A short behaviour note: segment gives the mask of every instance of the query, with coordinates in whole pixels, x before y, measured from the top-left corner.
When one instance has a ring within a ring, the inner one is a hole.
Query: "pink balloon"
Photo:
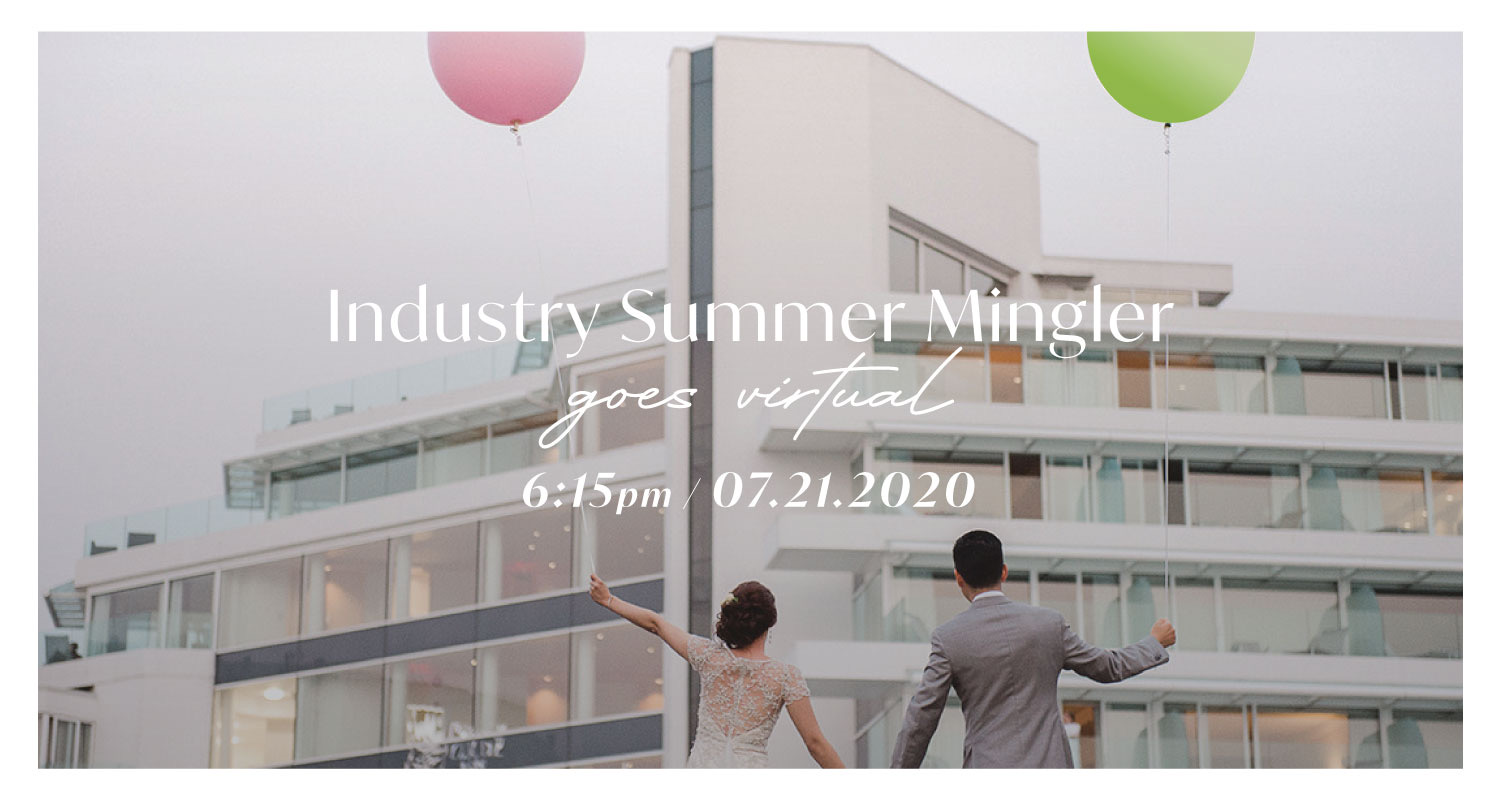
[[[463,111],[483,121],[506,126],[529,123],[542,118],[560,105],[572,91],[581,73],[585,49],[584,34],[571,32],[433,32],[428,35],[429,60],[435,76],[446,95]]]

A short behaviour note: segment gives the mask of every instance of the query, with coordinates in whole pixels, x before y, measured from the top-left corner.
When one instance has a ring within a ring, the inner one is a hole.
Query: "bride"
[[[702,686],[698,718],[698,727],[687,763],[689,768],[762,768],[767,766],[767,742],[784,706],[813,758],[823,768],[843,768],[843,762],[819,729],[804,679],[794,666],[765,657],[764,647],[768,631],[777,621],[774,595],[758,581],[741,582],[722,602],[716,628],[717,641],[688,634],[656,613],[616,598],[596,575],[590,575],[590,598],[632,623],[656,635],[681,656],[699,673]]]

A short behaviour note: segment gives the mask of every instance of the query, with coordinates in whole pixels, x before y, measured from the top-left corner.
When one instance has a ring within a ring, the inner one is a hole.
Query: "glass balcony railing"
[[[503,343],[494,347],[468,351],[443,358],[299,391],[267,399],[263,405],[262,431],[279,430],[298,424],[477,386],[509,377],[518,371],[517,347],[512,343]]]

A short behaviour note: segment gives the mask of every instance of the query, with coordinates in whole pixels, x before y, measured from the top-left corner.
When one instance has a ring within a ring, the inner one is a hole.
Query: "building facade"
[[[653,290],[649,311],[680,333],[711,304],[906,304],[866,341],[679,341],[662,329],[642,344],[594,335],[582,354],[565,326],[554,345],[478,351],[272,400],[253,451],[225,463],[225,497],[94,525],[73,582],[48,594],[59,625],[73,627],[83,658],[68,659],[63,638],[41,671],[41,762],[65,766],[682,766],[690,743],[696,687],[681,659],[588,602],[585,578],[595,568],[625,596],[707,635],[718,598],[743,579],[758,578],[776,591],[781,614],[768,650],[804,671],[822,727],[850,765],[884,766],[935,626],[962,609],[947,553],[954,537],[975,526],[995,530],[1006,544],[1012,598],[1057,609],[1084,638],[1109,647],[1140,638],[1159,615],[1174,620],[1181,636],[1168,666],[1108,687],[1064,674],[1059,694],[1079,766],[1320,767],[1459,766],[1462,756],[1462,342],[1459,323],[1235,311],[1216,307],[1233,289],[1229,265],[1056,257],[1042,252],[1037,144],[866,47],[723,38],[670,60],[668,268],[558,300],[603,305],[600,320],[638,327],[617,305],[628,289]],[[920,416],[892,407],[740,407],[740,392],[757,387],[819,388],[854,360],[891,369],[851,377],[847,388],[915,393],[950,406]],[[696,389],[691,410],[594,409],[558,449],[536,444],[572,393],[655,386]],[[1128,320],[1124,342],[1080,319],[1083,353],[1055,348],[1056,308],[1077,304],[1171,303],[1159,342]],[[991,306],[1023,308],[1001,336],[929,328],[934,291],[989,318]],[[963,725],[955,702],[942,719],[927,764],[958,766]],[[772,736],[773,766],[812,766],[790,724]]]

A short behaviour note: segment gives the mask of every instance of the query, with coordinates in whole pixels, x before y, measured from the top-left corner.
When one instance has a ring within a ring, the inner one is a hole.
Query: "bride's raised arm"
[[[659,613],[627,602],[612,595],[607,585],[596,575],[590,574],[590,597],[597,603],[637,626],[659,637],[672,649],[684,658],[688,658],[688,648],[689,636],[685,631],[669,622]]]

